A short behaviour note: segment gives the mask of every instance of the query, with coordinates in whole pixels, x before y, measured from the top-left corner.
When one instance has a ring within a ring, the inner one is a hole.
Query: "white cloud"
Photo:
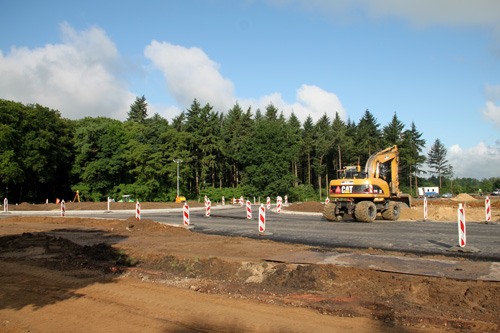
[[[115,46],[103,30],[95,27],[77,33],[68,23],[62,23],[61,28],[64,44],[48,44],[41,48],[33,49],[13,47],[5,56],[0,51],[0,86],[1,98],[27,103],[36,103],[59,110],[64,118],[78,119],[88,116],[106,116],[122,120],[126,119],[128,110],[135,96],[127,90],[126,84],[116,78],[116,70],[120,60]]]
[[[500,25],[500,2],[496,0],[479,0],[475,1],[463,0],[425,0],[415,1],[393,0],[352,0],[348,1],[342,0],[267,0],[268,3],[284,6],[303,8],[320,12],[326,15],[332,15],[344,21],[355,19],[359,19],[359,12],[364,13],[370,17],[376,18],[395,17],[405,19],[411,22],[414,26],[443,25],[460,26],[465,25],[484,26],[498,28]]]
[[[249,106],[256,109],[258,108],[264,112],[266,106],[271,103],[279,109],[287,118],[293,112],[302,123],[304,122],[309,115],[315,122],[319,119],[326,113],[330,120],[334,119],[336,112],[344,121],[346,118],[346,112],[339,99],[334,93],[328,92],[317,86],[303,84],[297,91],[296,98],[296,102],[291,104],[284,101],[280,93],[275,93],[261,97],[257,99],[253,99],[239,100],[239,104],[245,108]]]
[[[340,101],[336,95],[313,85],[303,85],[297,90],[296,101],[291,104],[284,101],[281,94],[276,92],[256,98],[248,99],[241,99],[234,96],[234,85],[232,81],[222,76],[219,71],[219,65],[208,57],[200,48],[193,47],[189,48],[164,42],[153,41],[146,48],[144,53],[147,58],[151,59],[154,65],[162,71],[167,82],[167,90],[182,108],[187,108],[195,98],[202,104],[209,103],[214,106],[216,110],[225,112],[234,106],[237,101],[245,109],[251,106],[253,110],[260,109],[263,113],[266,106],[271,103],[284,113],[287,118],[293,111],[302,122],[310,115],[315,120],[319,119],[325,112],[332,120],[337,111],[341,118],[346,120],[346,113]]]
[[[496,177],[500,177],[500,170],[498,166],[500,165],[500,147],[487,146],[482,141],[478,145],[469,149],[463,149],[458,145],[454,145],[449,148],[447,158],[449,162],[453,167],[456,177],[461,178],[466,177],[475,178],[480,180],[485,178]]]
[[[172,96],[180,106],[185,107],[190,105],[195,98],[203,105],[209,103],[224,111],[229,109],[235,104],[234,93],[234,86],[230,79],[224,78],[219,72],[220,65],[212,60],[199,48],[193,47],[189,48],[164,42],[160,43],[156,41],[152,41],[150,45],[145,48],[144,55],[152,61],[154,65],[162,71],[167,81],[167,89]]]
[[[487,100],[486,102],[486,106],[480,110],[483,117],[486,121],[492,124],[497,128],[500,129],[500,106],[496,105],[497,102],[500,101],[500,85],[492,86],[486,84],[484,95]]]

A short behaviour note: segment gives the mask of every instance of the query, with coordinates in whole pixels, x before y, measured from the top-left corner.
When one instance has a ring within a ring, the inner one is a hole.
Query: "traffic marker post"
[[[110,212],[110,201],[111,201],[110,197],[107,197],[107,211]]]
[[[65,203],[65,202],[63,199],[61,202],[61,216],[64,217],[66,212]]]
[[[491,203],[489,197],[486,197],[485,202],[485,210],[486,222],[491,222]]]
[[[428,212],[427,201],[427,197],[424,197],[424,221],[426,221],[428,217]]]
[[[267,197],[266,203],[267,205],[267,209],[270,209],[271,207],[270,197]]]
[[[224,207],[225,203],[225,198],[226,197],[222,196],[222,204]]]
[[[209,217],[210,217],[211,206],[211,202],[209,199],[206,204],[206,215],[204,216]]]
[[[8,200],[9,199],[5,198],[3,204],[4,212],[8,212]]]
[[[281,213],[282,200],[281,197],[278,196],[277,199],[277,213]]]
[[[328,196],[325,200],[325,204],[328,204],[330,201]]]
[[[139,201],[137,201],[136,204],[136,218],[137,220],[141,220],[141,210]]]
[[[252,215],[251,204],[250,200],[247,200],[246,203],[247,219],[252,219]]]
[[[466,245],[466,229],[465,214],[465,210],[461,203],[459,204],[458,213],[458,226],[459,246],[461,247],[465,247]]]
[[[259,231],[260,233],[264,233],[265,231],[265,209],[264,205],[261,205],[259,209]]]
[[[288,205],[288,198],[286,194],[285,197],[285,205]]]
[[[266,218],[266,213],[265,208],[263,204],[261,204],[259,208],[259,215],[258,234],[260,236],[265,236],[272,235],[272,233],[266,232],[266,226],[265,222]]]
[[[189,207],[186,203],[183,207],[183,223],[185,227],[189,227],[190,225],[189,208]]]
[[[243,206],[244,204],[244,199],[242,195],[240,198],[239,204],[240,202],[240,206]]]

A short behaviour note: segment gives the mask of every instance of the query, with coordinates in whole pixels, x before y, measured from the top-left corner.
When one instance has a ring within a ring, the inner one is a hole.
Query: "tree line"
[[[389,124],[381,126],[370,111],[366,110],[358,122],[342,120],[337,113],[325,114],[316,122],[309,116],[302,124],[293,112],[287,119],[272,103],[263,110],[244,110],[237,103],[225,113],[215,111],[209,103],[203,106],[195,99],[190,107],[169,121],[156,114],[149,118],[146,97],[138,97],[130,107],[127,120],[121,121],[103,117],[88,117],[78,120],[62,119],[60,112],[37,104],[25,104],[0,99],[0,196],[10,198],[11,202],[36,202],[53,201],[57,198],[72,198],[77,190],[86,201],[102,201],[109,197],[117,199],[126,194],[142,201],[173,201],[177,193],[177,167],[178,165],[180,194],[194,200],[207,193],[214,201],[222,197],[247,197],[288,195],[291,200],[325,199],[328,181],[336,177],[336,170],[346,165],[364,164],[371,154],[392,145],[397,145],[400,153],[400,180],[403,191],[415,195],[417,186],[429,186],[438,179],[452,180],[452,169],[446,162],[446,149],[436,140],[440,150],[431,149],[429,156],[422,154],[426,142],[412,121],[408,129],[395,112]],[[440,177],[420,178],[428,157],[432,173]],[[499,178],[488,180],[491,187],[500,186]],[[180,160],[179,165],[173,160]]]

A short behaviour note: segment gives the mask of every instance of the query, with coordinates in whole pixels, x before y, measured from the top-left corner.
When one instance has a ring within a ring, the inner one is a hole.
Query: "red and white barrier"
[[[247,200],[246,203],[247,219],[252,219],[252,215],[251,204],[250,200]]]
[[[205,194],[204,199],[205,208],[207,206],[208,200],[209,200],[207,196]]]
[[[186,203],[183,207],[183,222],[184,226],[188,227],[190,225],[189,208],[189,207]]]
[[[282,198],[278,196],[277,199],[277,213],[281,213],[282,199]]]
[[[3,204],[4,212],[8,212],[8,200],[9,199],[5,198]]]
[[[288,198],[286,194],[285,197],[285,205],[288,205]]]
[[[225,198],[226,197],[222,196],[222,204],[224,207],[225,203]]]
[[[137,220],[141,220],[141,210],[139,201],[137,201],[136,204],[136,218]]]
[[[485,208],[486,222],[491,222],[491,205],[489,197],[486,197],[485,202]]]
[[[427,220],[428,216],[427,198],[428,197],[424,197],[424,221]]]
[[[270,197],[267,197],[266,203],[267,205],[267,209],[270,209],[271,207]]]
[[[239,202],[242,207],[244,204],[244,200],[243,196],[241,196]]]
[[[264,233],[265,231],[265,209],[264,205],[261,205],[259,209],[259,233]]]
[[[65,203],[65,202],[63,199],[61,202],[61,216],[64,217],[66,212]]]
[[[459,204],[458,213],[458,225],[459,245],[461,247],[465,247],[466,245],[466,229],[465,214],[465,210],[461,203]]]
[[[325,204],[327,204],[331,201],[330,200],[328,196],[325,200]]]
[[[208,200],[206,206],[206,217],[210,217],[211,206],[211,202],[212,201]]]

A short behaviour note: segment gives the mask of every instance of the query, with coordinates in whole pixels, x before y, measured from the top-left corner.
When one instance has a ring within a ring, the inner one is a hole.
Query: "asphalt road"
[[[206,217],[204,209],[197,208],[190,209],[190,222],[194,227],[193,231],[201,233],[240,236],[333,248],[343,247],[365,249],[369,248],[429,255],[430,254],[465,257],[473,259],[500,261],[500,224],[467,223],[467,245],[462,249],[458,247],[458,231],[457,222],[445,222],[391,221],[377,220],[373,223],[362,223],[350,221],[340,222],[330,222],[317,215],[280,214],[266,210],[266,234],[258,233],[258,206],[252,206],[252,219],[247,218],[245,208],[237,206],[213,207],[210,217]],[[142,218],[172,225],[183,225],[182,210],[142,210]],[[68,211],[66,216],[79,217],[77,216],[126,219],[136,215],[134,211],[93,212],[75,211]],[[0,217],[19,215],[33,215],[56,216],[58,212],[9,212],[8,214],[0,213]]]

